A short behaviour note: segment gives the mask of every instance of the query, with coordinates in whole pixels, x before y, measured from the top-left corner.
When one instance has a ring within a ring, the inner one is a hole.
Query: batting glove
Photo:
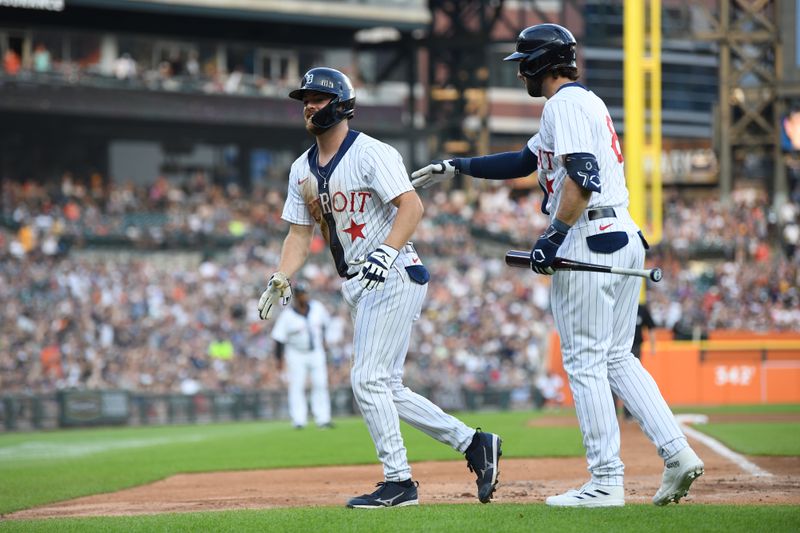
[[[531,267],[533,271],[543,275],[552,275],[555,271],[552,267],[558,249],[564,241],[571,226],[555,218],[554,221],[539,238],[531,251]]]
[[[454,164],[454,160],[436,160],[427,166],[417,170],[411,174],[412,180],[412,185],[416,188],[427,188],[435,184],[452,178],[461,172]]]
[[[286,275],[281,272],[275,272],[269,279],[267,288],[261,295],[258,305],[259,316],[263,320],[269,319],[272,315],[275,306],[279,301],[284,307],[291,300],[292,292],[290,282]]]
[[[359,279],[363,287],[367,290],[382,290],[388,275],[390,269],[397,257],[399,252],[386,244],[382,244],[367,257],[364,265],[361,270]]]

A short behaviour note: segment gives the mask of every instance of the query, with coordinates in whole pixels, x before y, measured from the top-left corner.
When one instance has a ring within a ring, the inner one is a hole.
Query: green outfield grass
[[[796,456],[800,455],[800,423],[792,422],[731,422],[717,423],[694,426],[698,429],[720,441],[733,450],[748,455],[759,455]],[[774,405],[760,405],[705,407],[681,407],[673,409],[675,413],[691,413],[712,415],[717,414],[731,415],[736,414],[750,415],[761,414],[800,413],[800,404],[776,404]]]
[[[336,430],[321,431],[314,428],[298,431],[285,422],[259,422],[182,426],[93,429],[11,434],[0,434],[0,513],[90,494],[113,491],[161,479],[180,472],[191,472],[350,464],[373,464],[377,461],[374,447],[361,418],[338,419]],[[541,414],[528,412],[463,414],[462,419],[467,423],[504,436],[504,457],[547,456],[581,456],[583,452],[579,430],[575,427],[530,427],[528,422]],[[403,431],[410,461],[435,460],[463,460],[462,455],[404,424]]]
[[[800,456],[800,423],[768,422],[770,423],[719,423],[695,426],[698,429],[722,442],[735,451],[748,455],[783,456]]]
[[[336,430],[293,430],[287,422],[255,422],[182,426],[92,429],[0,434],[0,513],[101,492],[109,492],[162,479],[176,473],[323,465],[376,464],[375,451],[361,418],[338,419]],[[484,531],[490,522],[494,531],[680,531],[800,531],[800,510],[792,506],[675,506],[665,509],[633,504],[621,510],[572,511],[547,509],[544,505],[472,505],[424,505],[418,508],[359,513],[340,508],[290,509],[32,521],[0,521],[0,531],[155,531],[165,530],[267,531]],[[539,412],[468,413],[459,416],[470,425],[503,435],[505,457],[583,456],[578,427],[531,426],[530,421],[541,416],[575,417],[571,410]],[[730,423],[697,427],[743,453],[800,455],[797,423]],[[461,455],[404,424],[403,431],[411,461],[436,460],[464,461]],[[746,413],[800,412],[800,406],[755,406],[736,409],[678,409],[693,413],[737,412]],[[396,521],[396,513],[403,513],[403,522]]]
[[[264,511],[235,511],[147,516],[0,522],[0,531],[49,532],[55,533],[107,531],[143,532],[166,531],[208,531],[231,532],[264,531],[295,532],[358,532],[371,533],[383,531],[398,532],[507,532],[590,531],[594,533],[660,533],[719,531],[727,533],[751,533],[757,531],[776,533],[797,531],[800,526],[800,508],[789,506],[726,506],[686,505],[657,508],[653,506],[637,505],[614,509],[550,509],[542,504],[524,505],[516,504],[429,505],[373,511],[360,511],[336,508],[279,509]]]

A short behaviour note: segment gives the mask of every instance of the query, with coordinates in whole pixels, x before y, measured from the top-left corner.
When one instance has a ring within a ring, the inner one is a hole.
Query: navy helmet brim
[[[519,61],[527,57],[528,55],[527,53],[521,52],[515,52],[511,54],[504,58],[504,61]]]
[[[326,95],[332,98],[336,98],[338,94],[329,90],[325,90],[321,88],[307,87],[306,88],[296,89],[290,92],[289,95],[290,98],[302,101],[305,97],[308,92]]]

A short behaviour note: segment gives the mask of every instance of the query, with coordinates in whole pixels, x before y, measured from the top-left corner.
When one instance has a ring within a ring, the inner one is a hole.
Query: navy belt
[[[613,208],[607,207],[605,208],[590,209],[587,213],[587,217],[590,221],[602,218],[616,218],[616,214]]]

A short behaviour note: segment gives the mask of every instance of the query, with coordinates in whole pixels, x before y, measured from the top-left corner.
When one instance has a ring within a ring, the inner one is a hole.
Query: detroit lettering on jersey
[[[606,105],[600,98],[579,83],[569,83],[564,85],[545,103],[539,132],[528,141],[528,147],[538,158],[538,179],[549,195],[546,207],[551,214],[556,214],[564,179],[568,179],[563,156],[572,153],[592,153],[598,162],[601,185],[601,192],[592,193],[588,207],[628,207],[628,193],[625,182],[623,158],[618,137]]]
[[[316,143],[293,163],[290,171],[288,192],[282,215],[283,219],[293,224],[308,225],[319,224],[327,241],[339,275],[343,277],[357,273],[361,266],[354,262],[372,252],[383,242],[390,232],[397,210],[391,201],[404,192],[413,190],[400,154],[396,149],[361,132],[350,130],[336,155],[323,167],[318,166],[318,149]]]

